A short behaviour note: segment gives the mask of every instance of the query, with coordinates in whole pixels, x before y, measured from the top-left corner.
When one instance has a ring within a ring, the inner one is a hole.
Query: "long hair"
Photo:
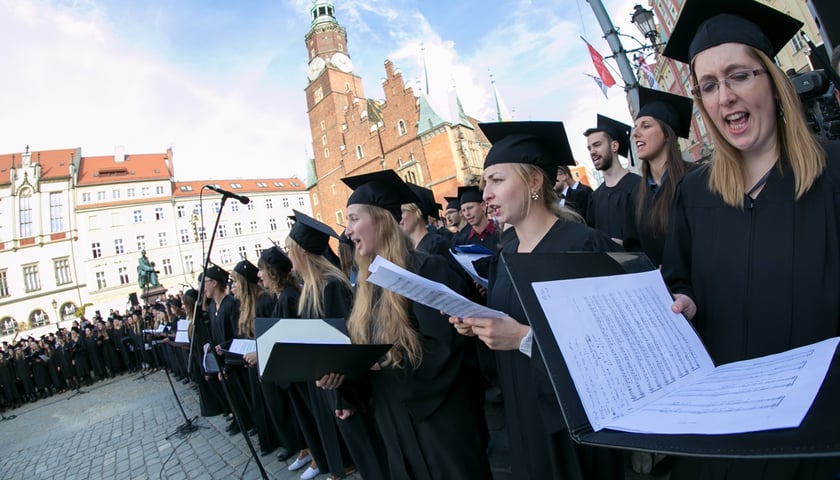
[[[349,279],[355,262],[354,256],[354,248],[352,244],[348,244],[340,241],[337,250],[337,254],[340,260],[341,270],[345,276]]]
[[[287,237],[286,244],[290,258],[296,271],[303,281],[303,285],[299,302],[299,311],[303,317],[304,314],[318,318],[323,317],[325,310],[323,297],[322,293],[329,279],[334,278],[347,286],[348,290],[352,289],[348,280],[339,268],[334,265],[321,255],[317,255],[305,250],[295,241],[291,237]]]
[[[261,271],[263,275],[263,280],[265,288],[278,297],[286,287],[292,287],[297,288],[298,280],[295,276],[292,271],[286,272],[280,270],[273,265],[261,259],[258,262],[258,267]]]
[[[419,332],[413,327],[409,314],[409,304],[406,298],[367,282],[368,268],[376,255],[360,256],[357,250],[356,259],[359,268],[355,301],[348,322],[348,331],[353,342],[362,344],[379,343],[394,344],[386,356],[386,363],[398,369],[408,364],[415,369],[422,361],[422,342]],[[376,228],[376,240],[378,254],[388,260],[404,268],[408,267],[410,253],[412,249],[408,238],[400,229],[392,214],[386,210],[376,206],[364,205]]]
[[[771,80],[771,86],[777,97],[777,127],[779,147],[782,158],[777,160],[777,167],[781,166],[780,162],[785,158],[790,165],[795,179],[795,199],[799,199],[808,191],[825,168],[826,155],[824,150],[810,130],[802,112],[802,106],[792,84],[785,74],[760,50],[749,47],[752,54],[763,66]],[[743,209],[745,190],[744,184],[745,176],[742,155],[735,147],[728,142],[715,125],[701,101],[695,101],[712,137],[715,147],[711,163],[708,187],[712,191],[720,195],[726,204],[739,209]],[[696,86],[697,81],[692,61],[692,80]]]
[[[642,178],[639,187],[636,212],[641,227],[649,229],[659,237],[664,236],[667,228],[671,203],[676,191],[677,185],[688,170],[690,165],[682,159],[682,155],[676,134],[670,126],[658,119],[654,118],[664,134],[666,154],[665,172],[667,172],[667,180],[660,185],[657,194],[651,201],[651,206],[647,218],[642,218],[642,211],[649,195],[650,188],[647,180],[651,173],[650,162],[646,160],[641,161],[641,174]]]
[[[237,296],[240,303],[238,324],[237,325],[238,333],[248,338],[254,338],[255,334],[254,327],[254,320],[256,313],[257,300],[263,290],[258,284],[253,284],[247,281],[245,277],[236,271],[231,271],[230,275],[237,284]]]
[[[535,165],[522,163],[509,163],[509,165],[518,179],[522,182],[522,189],[521,204],[525,211],[526,217],[534,204],[539,203],[561,220],[583,223],[584,221],[581,215],[566,207],[559,205],[559,195],[554,189],[554,181],[545,170]],[[538,196],[538,200],[533,200],[529,185],[531,184],[531,179],[537,174],[542,180],[538,191],[536,192]],[[486,180],[482,178],[479,186],[483,190],[486,185]]]

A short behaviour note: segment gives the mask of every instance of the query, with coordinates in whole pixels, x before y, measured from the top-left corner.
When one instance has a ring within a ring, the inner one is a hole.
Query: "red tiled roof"
[[[153,154],[125,154],[123,162],[116,162],[114,155],[90,157],[83,157],[78,182],[79,186],[107,184],[154,180],[170,180],[170,167],[167,163],[168,157],[166,153],[157,153]]]
[[[41,180],[48,180],[69,177],[69,166],[72,159],[76,156],[80,155],[80,149],[76,148],[66,149],[42,151],[30,151],[33,164],[40,162],[41,166]],[[20,168],[22,164],[22,158],[23,152],[0,154],[0,185],[8,184],[10,180],[10,169],[13,158],[15,168]]]

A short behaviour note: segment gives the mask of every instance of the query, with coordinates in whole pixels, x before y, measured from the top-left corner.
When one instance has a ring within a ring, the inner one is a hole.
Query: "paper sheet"
[[[590,422],[595,431],[607,428],[649,433],[725,434],[798,426],[810,407],[825,376],[837,343],[835,339],[787,353],[793,359],[765,358],[721,366],[716,369],[696,333],[683,317],[670,311],[672,300],[658,270],[635,274],[534,283],[533,287],[563,355]]]
[[[229,348],[228,347],[228,352],[240,355],[244,355],[248,353],[256,351],[256,340],[240,339],[233,339]]]
[[[468,245],[464,246],[455,246],[450,249],[450,253],[456,261],[469,275],[472,279],[485,288],[488,288],[488,279],[481,276],[477,273],[473,264],[474,261],[492,255],[493,252],[485,248],[481,247],[481,249],[475,248],[464,248],[467,247],[480,247],[480,245]]]
[[[369,267],[370,275],[367,281],[408,298],[416,302],[437,310],[442,311],[449,315],[459,317],[502,318],[507,314],[483,306],[469,300],[440,283],[432,281],[398,266],[378,255]]]

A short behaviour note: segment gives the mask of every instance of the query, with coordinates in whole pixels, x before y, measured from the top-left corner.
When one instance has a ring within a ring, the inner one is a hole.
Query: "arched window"
[[[33,235],[33,229],[32,206],[31,202],[32,198],[32,191],[28,188],[21,191],[19,195],[19,237],[23,238],[32,237]]]
[[[12,316],[7,316],[0,319],[0,335],[9,335],[15,333],[17,330],[17,323]]]
[[[37,309],[32,311],[29,317],[30,324],[33,328],[43,326],[49,324],[49,318],[47,314],[41,309]]]
[[[401,136],[405,135],[407,132],[404,120],[400,119],[399,121],[398,119],[397,125],[398,135]]]
[[[59,314],[61,318],[61,321],[66,321],[76,319],[75,314],[78,307],[72,302],[67,302],[62,305],[59,309]]]
[[[355,147],[357,159],[363,159],[364,156],[362,146],[360,145],[358,145]]]
[[[408,171],[405,176],[405,182],[413,184],[417,184],[417,179],[416,175],[414,171]]]

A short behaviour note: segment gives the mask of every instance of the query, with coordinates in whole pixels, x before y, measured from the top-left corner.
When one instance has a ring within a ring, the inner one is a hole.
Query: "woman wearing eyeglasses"
[[[664,54],[690,64],[696,102],[716,145],[711,164],[686,175],[675,197],[662,266],[663,275],[676,298],[672,310],[683,313],[694,325],[717,365],[779,352],[840,335],[840,147],[837,142],[820,142],[810,132],[792,84],[772,59],[803,23],[755,1],[687,0]],[[676,459],[671,479],[752,478],[835,478],[840,469],[840,459]]]

